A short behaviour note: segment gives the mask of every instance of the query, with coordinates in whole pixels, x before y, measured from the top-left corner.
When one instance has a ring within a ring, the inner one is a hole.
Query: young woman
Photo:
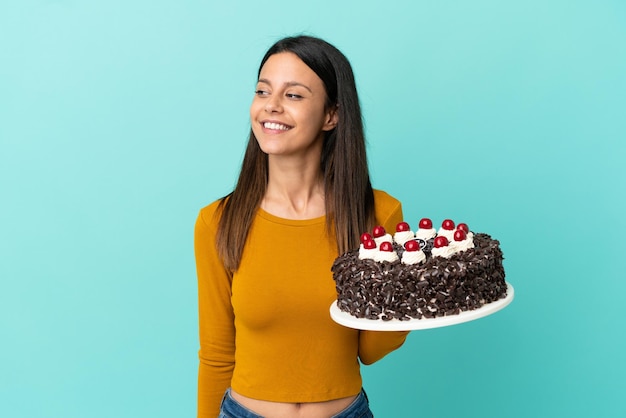
[[[315,37],[299,36],[282,39],[272,46],[261,61],[255,95],[250,109],[251,131],[238,182],[232,193],[201,210],[195,227],[195,246],[199,296],[200,360],[198,390],[198,417],[340,417],[372,417],[364,391],[359,369],[360,363],[371,364],[402,345],[408,333],[359,331],[338,325],[330,318],[329,309],[337,294],[330,270],[333,260],[342,252],[358,247],[360,234],[379,224],[392,231],[402,219],[401,204],[386,193],[372,189],[368,171],[360,107],[351,66],[343,54],[329,43]]]

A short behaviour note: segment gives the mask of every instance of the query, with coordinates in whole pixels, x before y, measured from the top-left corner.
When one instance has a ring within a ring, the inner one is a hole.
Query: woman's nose
[[[271,113],[278,113],[282,111],[282,105],[281,100],[279,96],[270,96],[267,101],[266,104],[265,108],[266,112]]]

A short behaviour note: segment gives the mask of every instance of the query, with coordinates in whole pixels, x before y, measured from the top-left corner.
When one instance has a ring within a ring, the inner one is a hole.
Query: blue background
[[[326,38],[344,51],[354,66],[365,116],[373,185],[402,200],[406,219],[414,224],[423,216],[467,221],[473,230],[488,232],[502,242],[508,281],[514,285],[517,297],[507,309],[485,319],[451,327],[411,333],[404,348],[362,371],[376,417],[625,417],[624,386],[626,341],[623,304],[626,287],[624,273],[626,149],[626,3],[621,1],[319,1],[218,2],[194,0],[162,1],[2,0],[0,7],[0,411],[2,417],[192,417],[195,413],[197,356],[196,287],[191,234],[198,209],[233,188],[249,127],[248,114],[258,63],[266,48],[280,37],[302,32]]]

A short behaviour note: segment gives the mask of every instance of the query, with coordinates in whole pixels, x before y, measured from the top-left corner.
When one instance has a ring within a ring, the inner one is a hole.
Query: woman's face
[[[262,67],[250,111],[252,129],[262,151],[272,156],[315,156],[319,158],[325,131],[333,130],[337,123],[336,112],[332,109],[325,109],[326,93],[322,80],[299,58],[294,53],[282,52],[271,56]]]

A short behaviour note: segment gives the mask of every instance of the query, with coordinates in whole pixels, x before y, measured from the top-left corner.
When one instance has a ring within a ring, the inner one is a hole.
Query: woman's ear
[[[333,106],[327,111],[324,125],[322,129],[324,131],[329,131],[335,128],[338,122],[338,105],[334,105],[336,106]]]

